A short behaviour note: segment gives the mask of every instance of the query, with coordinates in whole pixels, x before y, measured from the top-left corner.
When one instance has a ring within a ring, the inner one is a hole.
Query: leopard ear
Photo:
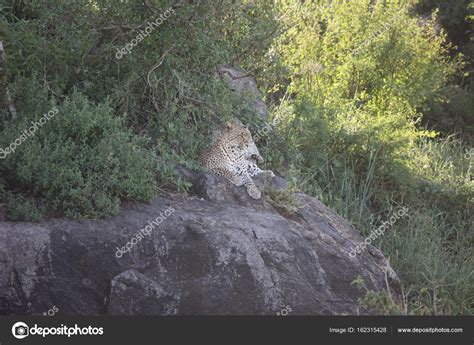
[[[235,121],[230,120],[225,123],[225,130],[228,131],[229,131],[235,128],[236,126],[236,125]]]

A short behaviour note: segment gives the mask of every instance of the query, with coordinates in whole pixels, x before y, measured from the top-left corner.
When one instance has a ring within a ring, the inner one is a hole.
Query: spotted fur
[[[257,175],[264,174],[271,176],[275,176],[271,170],[261,170],[256,163],[262,163],[263,159],[260,154],[252,138],[250,131],[240,123],[234,120],[227,122],[224,129],[210,149],[204,152],[201,156],[201,161],[207,170],[217,175],[226,177],[237,186],[245,186],[249,195],[255,199],[260,199],[261,195],[261,191],[256,186],[252,178]]]

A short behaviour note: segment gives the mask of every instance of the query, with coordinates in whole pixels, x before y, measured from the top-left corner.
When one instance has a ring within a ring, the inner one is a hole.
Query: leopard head
[[[243,154],[245,159],[249,160],[253,160],[258,163],[262,163],[264,161],[262,156],[260,154],[256,145],[248,128],[238,121],[236,120],[231,120],[226,122],[223,135],[227,141],[231,148],[232,152],[239,156]]]

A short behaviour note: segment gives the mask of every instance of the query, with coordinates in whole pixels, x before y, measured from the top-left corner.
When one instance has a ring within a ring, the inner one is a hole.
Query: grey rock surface
[[[75,220],[53,219],[40,224],[0,222],[0,314],[39,315],[56,305],[62,315],[274,315],[286,306],[290,306],[292,315],[311,314],[368,314],[356,301],[366,292],[350,283],[360,274],[369,290],[379,291],[389,288],[394,298],[400,298],[401,287],[397,277],[380,251],[373,247],[351,258],[347,252],[364,239],[350,224],[316,199],[300,193],[293,195],[299,204],[297,212],[290,216],[282,214],[267,201],[250,199],[243,187],[235,187],[225,179],[206,173],[193,175],[194,185],[193,196],[163,195],[149,204],[126,205],[117,217],[107,220]]]
[[[265,104],[263,101],[262,96],[260,92],[257,87],[254,77],[242,69],[225,64],[217,66],[217,71],[226,81],[231,89],[232,90],[240,94],[247,93],[255,99],[252,105],[255,109],[256,114],[264,120],[267,120],[268,116],[268,112]]]

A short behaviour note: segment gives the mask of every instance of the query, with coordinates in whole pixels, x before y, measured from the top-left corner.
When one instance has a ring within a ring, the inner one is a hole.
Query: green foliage
[[[437,98],[430,100],[428,109],[425,110],[424,122],[441,131],[448,132],[459,132],[466,141],[472,141],[474,133],[474,119],[471,112],[474,107],[473,69],[474,65],[474,17],[473,13],[474,5],[473,0],[461,0],[457,1],[443,0],[419,0],[415,6],[416,11],[425,17],[434,11],[439,14],[438,22],[446,31],[451,41],[457,46],[450,54],[460,52],[465,60],[464,68],[458,70],[453,79],[452,83],[441,90]]]
[[[44,217],[44,211],[40,204],[39,206],[37,201],[32,198],[27,198],[21,195],[16,195],[9,193],[2,193],[5,199],[9,203],[10,211],[8,216],[9,220],[15,221],[28,220],[26,221],[40,222]]]
[[[266,188],[265,191],[267,195],[267,200],[275,207],[279,210],[285,215],[290,216],[296,213],[298,209],[299,205],[292,192],[290,191],[277,190],[269,188]]]
[[[437,97],[427,103],[423,123],[437,130],[447,133],[459,133],[462,138],[467,142],[473,142],[474,138],[474,117],[472,111],[474,108],[474,89],[471,85],[463,87],[457,85],[449,85],[440,91]],[[467,71],[465,74],[470,75]]]
[[[420,0],[415,5],[416,11],[422,14],[428,14],[435,10],[438,10],[440,14],[440,22],[451,38],[453,40],[458,44],[469,39],[467,35],[465,35],[466,31],[470,29],[469,15],[472,8],[472,0],[459,0],[455,1],[445,0]]]
[[[291,159],[287,164],[287,176],[292,185],[319,198],[353,223],[366,236],[398,207],[404,206],[413,211],[408,219],[399,222],[381,238],[376,241],[399,274],[408,292],[404,308],[393,305],[388,295],[371,292],[360,302],[380,313],[437,314],[473,314],[472,303],[474,296],[472,276],[472,254],[465,248],[472,248],[472,217],[474,192],[469,162],[463,157],[464,145],[448,136],[445,140],[438,138],[438,134],[421,126],[423,113],[444,112],[442,117],[438,116],[438,130],[453,129],[441,123],[465,118],[466,124],[473,110],[471,99],[462,95],[464,89],[457,91],[460,97],[445,94],[456,87],[444,87],[464,65],[461,56],[449,57],[452,48],[438,27],[436,15],[422,22],[411,14],[411,9],[401,3],[387,3],[360,0],[326,3],[284,1],[279,10],[286,15],[285,32],[275,44],[279,63],[290,67],[286,75],[279,76],[270,92],[283,89],[291,98],[284,98],[274,111],[274,116],[281,115],[278,128],[287,146]],[[444,99],[448,107],[442,105],[440,98]]]
[[[0,130],[4,130],[1,143],[7,143],[33,115],[51,109],[50,99],[56,99],[58,106],[69,96],[73,103],[82,100],[77,109],[71,109],[79,118],[70,117],[49,123],[41,131],[44,136],[54,135],[49,139],[39,136],[9,158],[14,164],[4,168],[4,173],[14,176],[7,182],[6,189],[17,193],[42,200],[49,213],[74,217],[95,217],[112,215],[118,211],[120,200],[145,200],[151,197],[151,185],[156,174],[158,187],[187,191],[191,185],[176,174],[175,165],[180,164],[197,169],[196,158],[210,142],[211,131],[231,116],[250,116],[251,109],[243,105],[242,99],[234,94],[216,73],[216,65],[230,62],[242,53],[242,66],[252,68],[258,64],[272,41],[275,25],[272,4],[235,3],[223,0],[211,4],[203,3],[174,7],[174,13],[148,36],[120,59],[115,58],[117,50],[125,47],[151,21],[159,17],[169,6],[168,2],[157,0],[142,2],[105,0],[101,1],[82,0],[71,2],[52,0],[45,4],[27,0],[18,2],[3,0],[0,7],[4,15],[0,20],[0,29],[7,56],[6,77],[17,107],[22,116],[19,123],[13,123],[3,107],[0,113]],[[25,78],[39,87],[28,92],[17,87]],[[42,140],[42,154],[37,156],[36,140]],[[60,177],[51,186],[52,172]],[[81,155],[72,164],[67,161],[75,155]],[[15,204],[8,201],[10,214]],[[115,152],[109,160],[105,159],[109,152]],[[38,172],[25,173],[28,168]],[[132,137],[127,127],[137,135]],[[144,143],[143,136],[151,139]],[[81,121],[81,127],[74,121]]]
[[[345,153],[353,157],[357,169],[365,169],[370,152],[378,151],[380,164],[376,168],[389,179],[399,180],[399,171],[410,164],[407,155],[415,146],[419,137],[433,137],[435,133],[418,129],[416,125],[421,116],[418,110],[436,91],[442,87],[455,68],[454,64],[449,63],[445,53],[444,36],[435,36],[431,26],[420,27],[415,18],[411,18],[403,7],[378,3],[371,8],[371,1],[351,1],[324,7],[313,3],[301,4],[290,18],[289,29],[280,40],[279,49],[284,60],[292,69],[289,91],[296,94],[293,125],[299,145],[305,154],[303,163],[308,166],[318,166],[325,157],[324,151],[330,156]],[[323,136],[313,134],[325,131]]]
[[[381,239],[380,245],[383,252],[390,253],[391,262],[398,272],[402,281],[411,283],[407,285],[407,298],[410,303],[408,309],[409,314],[427,313],[434,314],[473,314],[474,295],[472,289],[474,282],[472,271],[474,260],[471,252],[472,244],[472,233],[468,238],[469,220],[460,220],[455,223],[449,221],[448,216],[425,207],[418,210],[414,209],[409,211],[408,223],[401,226],[397,224],[388,235]]]
[[[146,139],[135,136],[123,126],[123,119],[112,115],[110,107],[107,103],[96,105],[91,104],[83,94],[76,92],[61,105],[47,104],[46,95],[34,91],[35,80],[24,80],[16,85],[24,98],[20,103],[23,110],[19,115],[19,120],[8,123],[2,132],[1,147],[6,147],[16,139],[25,130],[32,126],[32,121],[38,122],[43,115],[56,106],[57,114],[38,129],[1,162],[0,169],[8,189],[20,196],[13,196],[10,206],[13,220],[25,216],[33,220],[38,219],[41,211],[30,201],[23,204],[24,195],[36,198],[38,203],[42,204],[50,215],[65,215],[73,218],[110,216],[117,213],[121,200],[149,200],[154,194],[153,173],[153,154],[144,147]],[[36,109],[32,109],[33,105],[38,105]]]
[[[367,289],[364,279],[359,275],[350,285],[354,285],[363,290],[365,290],[365,296],[359,299],[359,304],[367,310],[378,315],[400,315],[404,314],[403,308],[402,301],[395,301],[390,292],[384,290],[384,291],[377,292]]]

